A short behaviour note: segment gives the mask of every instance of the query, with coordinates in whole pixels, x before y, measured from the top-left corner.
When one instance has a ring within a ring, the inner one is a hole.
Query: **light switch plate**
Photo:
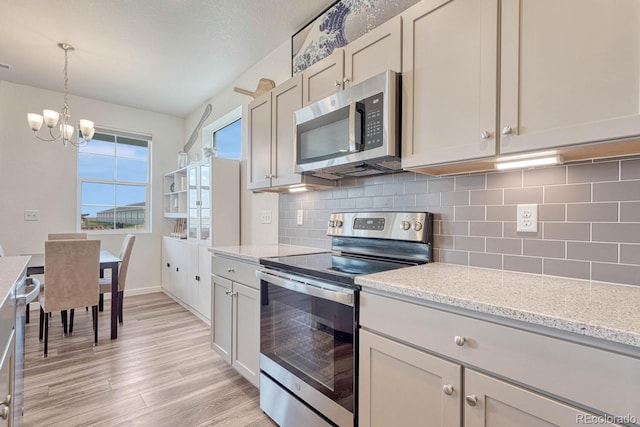
[[[39,211],[37,210],[24,210],[24,221],[38,221],[39,219]]]
[[[296,211],[296,224],[299,225],[303,225],[304,221],[304,211],[301,209],[300,209]]]
[[[517,204],[517,232],[531,232],[536,233],[538,229],[537,227],[538,219],[538,208],[537,204]]]
[[[261,223],[264,224],[271,224],[272,220],[272,212],[269,210],[265,210],[261,212]]]

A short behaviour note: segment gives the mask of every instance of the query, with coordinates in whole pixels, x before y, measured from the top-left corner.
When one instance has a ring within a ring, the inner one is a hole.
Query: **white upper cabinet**
[[[407,168],[492,156],[496,154],[495,130],[496,126],[498,0],[425,0],[403,13],[403,90],[402,167]]]
[[[501,78],[500,149],[501,154],[558,147],[640,135],[640,2],[636,0],[511,0],[502,2]]]
[[[400,16],[396,16],[340,49],[336,49],[332,54],[302,71],[304,81],[303,104],[307,105],[331,95],[354,84],[358,83],[387,70],[400,71],[402,60],[401,38],[402,20]]]
[[[247,183],[248,189],[254,189],[269,188],[271,184],[271,92],[267,92],[257,98],[249,104],[248,111],[248,132],[249,146],[248,163],[247,167],[248,171],[248,176]]]

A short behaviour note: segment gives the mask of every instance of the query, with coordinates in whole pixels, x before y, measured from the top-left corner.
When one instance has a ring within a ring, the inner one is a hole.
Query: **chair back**
[[[99,297],[99,278],[100,240],[77,240],[57,240],[45,241],[45,266],[44,311],[49,312],[97,305]]]
[[[48,236],[47,240],[60,240],[83,239],[87,239],[87,233],[49,233]]]
[[[125,287],[128,268],[133,246],[136,236],[132,234],[127,234],[124,239],[122,245],[119,257],[122,261],[120,267],[119,266],[118,284],[119,291],[124,291]]]

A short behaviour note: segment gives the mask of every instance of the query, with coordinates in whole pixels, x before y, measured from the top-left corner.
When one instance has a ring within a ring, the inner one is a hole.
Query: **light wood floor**
[[[38,341],[38,315],[32,315],[31,323],[27,325],[24,427],[57,426],[211,426],[271,426],[275,425],[259,408],[259,392],[224,361],[210,348],[210,328],[162,292],[146,295],[125,297],[124,324],[120,327],[117,340],[110,340],[109,305],[105,300],[105,310],[99,316],[99,346],[92,347],[91,311],[76,310],[73,336],[63,337],[59,313],[55,313],[50,322],[49,355],[46,359],[42,357],[43,344]]]

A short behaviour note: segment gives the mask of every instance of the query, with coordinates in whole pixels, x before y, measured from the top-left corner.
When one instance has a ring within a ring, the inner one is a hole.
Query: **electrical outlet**
[[[24,221],[38,221],[39,219],[39,211],[37,210],[24,210]]]
[[[304,212],[302,209],[298,209],[296,213],[296,224],[299,225],[303,225],[304,219]]]
[[[272,220],[272,213],[270,210],[266,210],[261,212],[261,223],[264,224],[271,224]]]
[[[538,219],[537,204],[517,204],[517,232],[531,232],[536,233],[538,230],[537,225]]]

